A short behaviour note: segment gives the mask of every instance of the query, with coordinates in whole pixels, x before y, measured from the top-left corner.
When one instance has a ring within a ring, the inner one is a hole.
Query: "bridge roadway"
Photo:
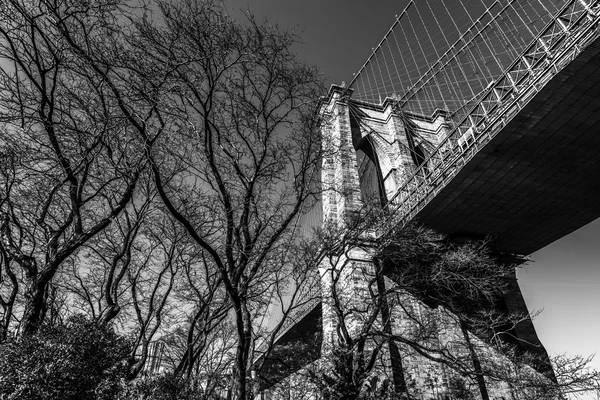
[[[474,237],[490,235],[496,239],[491,245],[495,250],[523,254],[530,254],[600,217],[600,40],[596,40],[549,82],[541,90],[492,140],[485,145],[437,195],[416,216],[425,225],[447,234]]]
[[[596,39],[542,88],[501,131],[490,140],[416,215],[421,222],[441,232],[457,236],[480,237],[490,235],[496,238],[491,246],[496,250],[522,254],[530,254],[600,217],[600,39]],[[320,303],[278,339],[271,359],[267,361],[261,375],[269,378],[266,387],[320,357],[319,344],[312,341],[302,344],[302,337],[314,338],[320,327],[321,307]],[[301,356],[307,346],[313,350]]]

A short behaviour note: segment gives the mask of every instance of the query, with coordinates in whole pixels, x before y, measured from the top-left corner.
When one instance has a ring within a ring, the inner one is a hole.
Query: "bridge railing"
[[[478,103],[470,108],[466,114],[459,120],[443,142],[432,152],[421,166],[412,174],[389,202],[393,218],[381,222],[376,235],[381,236],[396,226],[404,224],[413,218],[462,168],[477,152],[510,122],[515,115],[524,107],[547,82],[574,59],[586,46],[600,36],[600,1],[569,0],[517,59],[483,92]],[[397,107],[401,107],[402,103],[398,100]]]

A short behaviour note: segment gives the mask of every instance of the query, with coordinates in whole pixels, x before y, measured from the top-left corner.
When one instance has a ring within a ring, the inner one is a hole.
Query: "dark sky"
[[[600,219],[591,224],[533,254],[533,262],[518,271],[518,278],[529,308],[543,311],[534,321],[538,334],[550,353],[580,353],[586,355],[600,351]],[[259,17],[268,17],[269,21],[284,28],[301,27],[302,43],[296,49],[302,59],[317,66],[326,74],[328,84],[352,80],[352,73],[357,72],[375,47],[407,4],[407,0],[384,1],[298,0],[226,0],[227,7],[234,15],[238,15],[240,9],[250,9]],[[600,369],[600,353],[594,364]],[[467,5],[478,0],[464,0]]]
[[[328,79],[328,83],[338,83],[351,80],[352,74],[358,71],[371,53],[371,48],[378,44],[395,20],[394,16],[403,10],[407,1],[401,0],[385,2],[373,1],[307,0],[303,1],[279,0],[225,0],[226,5],[234,15],[239,15],[239,10],[249,9],[260,18],[268,18],[269,22],[286,29],[299,28],[302,43],[297,46],[297,50],[303,60],[320,68]]]

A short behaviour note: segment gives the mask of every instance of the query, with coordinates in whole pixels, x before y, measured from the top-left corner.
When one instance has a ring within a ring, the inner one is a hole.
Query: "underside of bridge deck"
[[[322,304],[318,303],[314,308],[293,325],[293,327],[277,340],[272,352],[266,360],[261,371],[261,388],[268,388],[278,383],[282,380],[320,358],[321,354],[322,330],[321,316],[322,312]],[[259,365],[263,359],[261,357],[254,365]]]
[[[490,235],[496,239],[492,244],[493,250],[524,254],[530,254],[592,221],[600,216],[600,40],[596,40],[556,76],[479,152],[435,198],[419,212],[418,219],[427,226],[450,235],[476,237]]]

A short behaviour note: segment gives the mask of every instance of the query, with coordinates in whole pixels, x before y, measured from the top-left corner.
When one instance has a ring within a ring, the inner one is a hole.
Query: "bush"
[[[100,328],[93,322],[81,316],[76,316],[69,319],[66,324],[57,327],[43,328],[36,334],[8,341],[0,345],[0,399],[12,400],[45,399],[114,399],[127,372],[127,359],[131,346],[129,342],[108,328]]]
[[[203,392],[201,388],[195,381],[170,375],[161,375],[161,376],[141,378],[129,383],[120,394],[117,400],[201,400],[209,398]],[[214,397],[209,397],[214,400]]]

